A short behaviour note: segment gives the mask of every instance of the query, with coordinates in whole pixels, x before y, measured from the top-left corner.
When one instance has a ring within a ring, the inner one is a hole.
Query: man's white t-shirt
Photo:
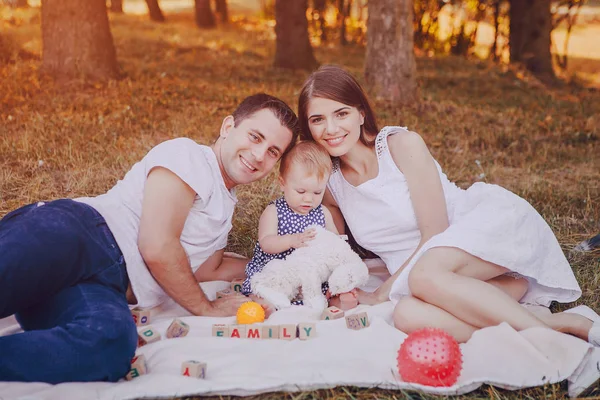
[[[194,273],[202,263],[216,251],[225,248],[237,199],[234,190],[230,191],[226,187],[220,171],[216,156],[210,147],[198,144],[191,139],[178,138],[158,144],[139,162],[134,165],[124,178],[105,194],[95,197],[78,198],[74,200],[91,205],[104,217],[124,256],[131,285],[140,307],[153,307],[165,300],[167,295],[151,275],[140,253],[137,245],[144,188],[147,176],[154,167],[164,167],[176,174],[197,193],[180,238],[181,243],[187,253],[192,269]]]

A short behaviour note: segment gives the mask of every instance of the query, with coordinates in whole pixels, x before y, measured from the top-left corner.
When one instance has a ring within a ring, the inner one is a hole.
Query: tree
[[[110,11],[116,13],[123,13],[123,0],[111,0],[110,5]]]
[[[317,66],[317,62],[314,56],[312,47],[309,40],[308,27],[308,21],[306,17],[307,5],[307,0],[276,0],[275,5],[275,13],[276,23],[275,27],[276,39],[276,49],[274,65],[277,67],[295,69],[305,69],[309,70]]]
[[[418,101],[418,93],[416,81],[416,69],[413,45],[413,0],[370,0],[367,27],[367,45],[365,65],[365,77],[367,82],[373,90],[376,97],[391,101],[397,104],[408,104]]]
[[[219,16],[220,18],[220,22],[223,24],[227,24],[229,21],[228,11],[227,0],[216,0],[216,12]]]
[[[158,0],[146,0],[147,5],[148,7],[150,18],[152,21],[159,22],[164,22],[165,18],[159,5]]]
[[[551,18],[551,0],[531,0],[527,1],[517,0],[511,0],[509,13],[510,23],[509,41],[510,51],[510,63],[523,63],[529,71],[540,77],[553,78],[554,74],[552,63],[552,57],[550,52],[551,44],[552,16]]]
[[[99,79],[116,78],[118,74],[116,55],[107,15],[106,0],[87,0],[83,2],[78,0],[43,0],[42,5],[42,30],[43,50],[42,71],[60,80],[84,77]]]
[[[212,28],[216,26],[215,18],[210,5],[210,0],[195,0],[195,17],[197,26],[201,28]]]
[[[30,5],[28,5],[28,0],[4,0],[3,3],[13,8],[26,8]]]

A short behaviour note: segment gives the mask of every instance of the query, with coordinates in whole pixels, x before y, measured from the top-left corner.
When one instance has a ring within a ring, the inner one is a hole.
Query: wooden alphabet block
[[[150,309],[144,309],[136,307],[132,311],[131,309],[132,316],[137,327],[138,326],[144,326],[149,324],[150,322]]]
[[[345,315],[344,311],[337,307],[333,306],[331,306],[324,310],[323,315],[322,313],[321,319],[326,320],[333,320],[341,318]]]
[[[183,363],[181,368],[181,372],[183,376],[193,377],[201,379],[204,379],[206,376],[207,364],[192,360]]]
[[[345,316],[346,324],[347,328],[357,330],[363,329],[370,326],[368,315],[366,312],[362,312],[355,314]]]
[[[189,333],[190,327],[185,323],[179,319],[174,319],[168,328],[166,334],[166,338],[172,338],[185,337]]]
[[[316,335],[316,324],[314,323],[301,323],[299,324],[298,325],[298,338],[301,340],[305,340],[314,338]]]
[[[231,289],[226,289],[224,290],[219,291],[216,293],[216,297],[217,299],[228,296],[234,293],[235,292]]]
[[[212,329],[212,336],[219,337],[229,337],[229,327],[228,325],[220,324],[213,324]]]
[[[262,330],[260,326],[256,326],[252,327],[253,326],[247,326],[246,329],[246,335],[245,337],[249,339],[260,339],[262,336]]]
[[[140,347],[147,344],[154,342],[159,341],[161,338],[160,334],[153,328],[149,326],[139,331],[138,332],[138,346]]]
[[[283,325],[279,325],[279,339],[286,340],[293,340],[296,338],[297,334],[296,329],[297,331],[297,326],[294,324],[281,324]]]
[[[126,380],[131,380],[134,378],[147,373],[147,368],[145,359],[144,355],[137,355],[132,359],[131,364],[131,368],[129,372],[126,376]]]
[[[244,325],[230,325],[229,328],[229,337],[234,338],[245,338],[246,336],[246,326]]]
[[[279,337],[279,326],[263,325],[262,328],[262,334],[261,338],[264,339],[278,339]]]
[[[234,292],[241,292],[242,288],[242,285],[244,281],[243,279],[236,279],[231,282],[231,290]]]

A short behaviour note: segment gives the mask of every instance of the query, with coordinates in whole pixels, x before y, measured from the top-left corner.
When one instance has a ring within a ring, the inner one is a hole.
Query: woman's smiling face
[[[314,97],[308,102],[307,113],[308,125],[313,139],[327,150],[332,157],[339,157],[345,155],[359,140],[361,132],[361,127],[364,122],[364,113],[354,107],[329,99]]]

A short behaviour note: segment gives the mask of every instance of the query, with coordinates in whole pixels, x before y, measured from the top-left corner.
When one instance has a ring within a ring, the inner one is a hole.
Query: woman
[[[552,301],[571,302],[581,296],[581,290],[553,233],[543,219],[525,200],[496,185],[476,183],[467,190],[460,189],[448,180],[418,134],[399,127],[387,127],[380,131],[364,91],[352,76],[338,66],[324,66],[312,74],[305,83],[299,97],[299,116],[303,139],[315,141],[324,147],[335,160],[324,202],[334,214],[338,230],[343,231],[344,219],[359,244],[382,258],[392,276],[373,293],[358,291],[359,303],[376,304],[390,299],[397,302],[394,311],[394,324],[406,334],[427,325],[444,329],[461,342],[467,341],[475,330],[505,322],[518,331],[532,327],[547,327],[574,335],[600,346],[600,325],[574,313],[534,315],[518,302],[548,306]]]

